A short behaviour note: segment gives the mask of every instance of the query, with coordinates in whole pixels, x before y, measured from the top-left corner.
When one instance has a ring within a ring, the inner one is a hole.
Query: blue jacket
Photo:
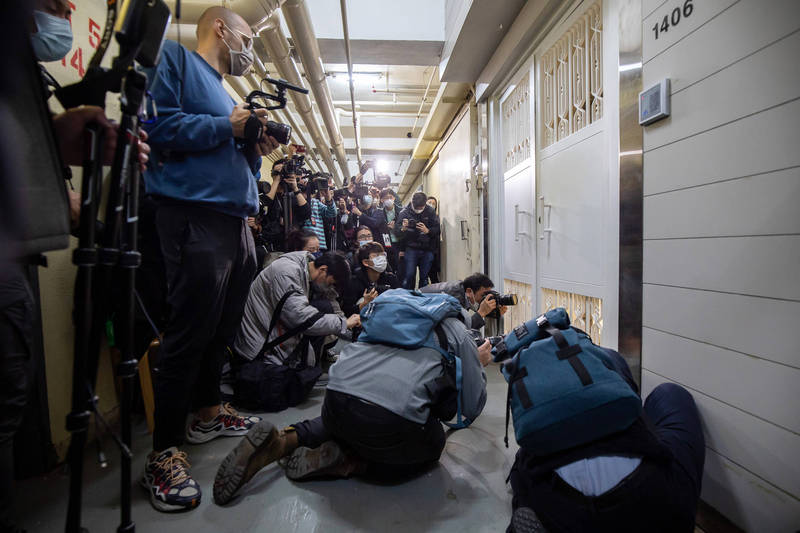
[[[235,102],[222,86],[222,76],[195,52],[190,52],[176,42],[165,41],[159,65],[147,72],[151,92],[156,103],[158,116],[153,124],[145,125],[152,151],[151,158],[144,176],[147,193],[182,201],[203,204],[210,208],[230,215],[244,218],[259,212],[257,182],[259,177],[260,157],[235,140],[229,118]]]

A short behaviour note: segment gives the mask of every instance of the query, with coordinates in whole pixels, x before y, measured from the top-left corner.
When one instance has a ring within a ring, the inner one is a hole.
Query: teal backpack
[[[442,390],[449,388],[447,382],[452,384],[452,403],[455,413],[451,411],[439,417],[444,421],[456,417],[456,423],[443,422],[454,430],[466,427],[472,422],[462,416],[461,404],[462,374],[461,360],[452,351],[440,323],[444,319],[451,317],[461,318],[461,306],[454,297],[444,294],[423,294],[417,291],[402,289],[393,289],[384,292],[362,309],[360,313],[363,331],[358,338],[358,342],[387,345],[408,349],[415,349],[426,347],[434,349],[442,355],[444,370],[438,393],[448,394]]]
[[[642,414],[641,400],[616,370],[604,349],[594,344],[586,333],[570,326],[569,318],[564,308],[557,308],[519,326],[506,336],[496,352],[496,357],[510,357],[501,370],[508,384],[505,443],[508,447],[509,410],[512,414],[516,439],[519,445],[538,456],[546,455],[590,442],[627,428]]]

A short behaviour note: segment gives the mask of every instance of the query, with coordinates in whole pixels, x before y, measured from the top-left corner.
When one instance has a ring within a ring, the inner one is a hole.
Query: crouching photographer
[[[322,372],[318,364],[320,355],[311,347],[311,337],[334,335],[347,339],[352,337],[351,330],[361,324],[358,314],[346,318],[335,313],[324,314],[311,304],[312,290],[317,294],[324,294],[331,288],[346,286],[350,273],[348,264],[344,257],[334,252],[324,253],[316,257],[307,251],[286,253],[265,268],[251,285],[244,310],[244,315],[232,348],[234,359],[231,366],[235,376],[234,401],[237,405],[261,411],[277,412],[304,401]]]
[[[321,417],[300,422],[281,431],[268,422],[262,421],[251,430],[246,438],[224,459],[217,472],[214,483],[214,499],[220,505],[228,503],[259,470],[281,459],[285,459],[285,475],[297,481],[321,477],[343,477],[363,475],[395,482],[417,475],[437,462],[446,444],[443,422],[454,428],[465,428],[481,414],[486,400],[486,378],[483,368],[491,359],[488,342],[477,349],[460,318],[460,305],[454,298],[443,294],[423,295],[400,289],[384,292],[362,313],[364,331],[357,342],[345,346],[330,371]]]
[[[649,531],[668,533],[693,531],[703,472],[705,445],[698,410],[688,390],[669,382],[657,386],[642,403],[638,388],[624,359],[616,351],[595,345],[586,333],[572,326],[564,308],[558,308],[518,326],[494,347],[495,361],[505,361],[501,370],[509,385],[507,411],[512,413],[516,439],[520,447],[509,476],[513,493],[510,532],[547,531],[639,532],[645,522]]]
[[[486,317],[499,317],[506,313],[508,305],[516,305],[516,294],[501,295],[494,290],[494,283],[489,277],[481,273],[474,273],[462,281],[444,282],[425,286],[419,290],[424,293],[443,293],[448,294],[456,298],[462,306],[465,315],[472,311],[471,316],[464,316],[466,322],[471,329],[478,330],[484,326]]]
[[[384,292],[390,289],[399,288],[400,284],[396,276],[392,273],[387,271],[388,261],[387,255],[382,245],[376,242],[368,242],[360,247],[356,255],[357,266],[352,273],[348,286],[343,295],[343,309],[346,314],[358,313],[368,304]]]

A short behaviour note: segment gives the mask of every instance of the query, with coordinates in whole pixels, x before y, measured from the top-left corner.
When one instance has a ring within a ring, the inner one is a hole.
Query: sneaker
[[[171,447],[157,455],[154,451],[147,458],[141,484],[149,492],[151,504],[158,510],[166,512],[187,510],[198,506],[201,498],[200,486],[191,477],[188,472],[189,465],[184,452],[178,451],[176,447]]]
[[[518,507],[513,513],[511,523],[511,530],[514,533],[548,533],[531,507]]]
[[[262,418],[255,416],[242,416],[227,403],[222,406],[218,415],[210,421],[205,422],[196,416],[187,427],[186,436],[187,443],[198,444],[204,443],[221,436],[230,437],[244,436]]]
[[[305,447],[298,448],[283,464],[287,478],[297,481],[315,478],[330,477],[346,478],[365,470],[366,463],[352,454],[347,453],[334,441],[327,441],[318,447],[313,449]]]
[[[228,503],[235,495],[237,491],[261,469],[284,456],[290,454],[297,446],[297,436],[293,431],[278,431],[269,421],[262,421],[254,425],[246,436],[226,457],[221,464],[215,477],[213,493],[215,501],[221,505]]]

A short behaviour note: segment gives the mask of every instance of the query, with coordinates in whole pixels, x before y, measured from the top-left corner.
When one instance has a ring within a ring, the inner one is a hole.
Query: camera
[[[392,288],[389,285],[385,284],[371,283],[368,288],[370,291],[374,289],[375,290],[380,294],[381,294]]]
[[[261,82],[266,81],[276,87],[277,93],[272,94],[259,90],[252,91],[246,98],[247,108],[251,110],[251,114],[245,125],[244,132],[244,140],[249,143],[257,143],[265,136],[271,136],[281,144],[286,145],[290,142],[292,129],[289,125],[269,120],[264,125],[253,110],[258,109],[276,110],[284,108],[287,102],[286,97],[286,91],[290,90],[305,94],[309,93],[307,89],[295,86],[282,79],[278,80],[266,78]],[[268,104],[270,100],[277,102],[273,105]]]
[[[497,291],[491,290],[485,294],[484,299],[492,297],[491,298],[495,299],[497,303],[497,307],[487,316],[498,319],[500,318],[499,306],[510,306],[517,305],[518,301],[518,295],[513,293],[500,295]]]
[[[305,163],[305,156],[296,154],[287,160],[283,165],[281,169],[281,177],[285,179],[293,175],[299,176],[302,172],[302,168]]]
[[[482,337],[479,331],[470,329],[468,332],[478,348],[488,340],[492,348],[493,357],[495,361],[503,360],[506,353],[505,336],[498,336]]]
[[[380,189],[383,189],[389,186],[391,182],[391,179],[389,175],[384,173],[380,173],[375,176],[374,181],[374,186]]]

